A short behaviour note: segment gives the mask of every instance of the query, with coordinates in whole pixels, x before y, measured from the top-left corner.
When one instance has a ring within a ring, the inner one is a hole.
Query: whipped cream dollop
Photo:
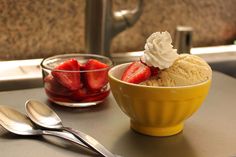
[[[175,49],[173,49],[172,40],[170,34],[166,31],[164,32],[156,32],[150,35],[147,40],[145,46],[144,54],[141,58],[142,62],[146,63],[149,66],[157,67],[160,69],[162,69],[169,68],[174,62],[178,57],[177,50]]]

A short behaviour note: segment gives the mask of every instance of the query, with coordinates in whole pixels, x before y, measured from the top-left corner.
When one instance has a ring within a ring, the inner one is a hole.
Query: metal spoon
[[[69,132],[73,134],[74,135],[86,145],[105,157],[117,157],[109,151],[101,144],[96,140],[90,136],[80,131],[78,131],[68,127],[64,127],[61,120],[55,112],[45,104],[42,103],[36,100],[28,100],[25,105],[26,111],[27,114],[32,121],[40,126],[47,128],[54,129],[64,130]]]
[[[12,133],[19,135],[28,135],[26,136],[33,135],[48,135],[52,136],[59,137],[68,141],[72,142],[88,149],[88,147],[82,143],[73,135],[67,132],[56,131],[44,130],[37,129],[27,116],[13,109],[6,106],[0,106],[0,125],[1,125],[7,130]]]

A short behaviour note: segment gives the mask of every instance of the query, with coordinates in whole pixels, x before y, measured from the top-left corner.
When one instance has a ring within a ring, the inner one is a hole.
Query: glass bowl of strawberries
[[[104,101],[105,98],[109,95],[110,89],[108,82],[108,71],[112,65],[112,61],[107,57],[98,55],[90,54],[64,54],[62,55],[58,55],[43,59],[41,63],[41,67],[43,76],[44,88],[49,100],[57,104],[70,107],[86,107],[96,105]]]

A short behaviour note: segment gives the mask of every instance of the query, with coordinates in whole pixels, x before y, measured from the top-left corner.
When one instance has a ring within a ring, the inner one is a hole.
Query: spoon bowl
[[[11,132],[18,135],[35,135],[39,134],[39,131],[35,128],[34,124],[30,121],[30,119],[23,114],[17,111],[6,106],[0,106],[0,123],[4,128],[10,132]]]
[[[61,120],[57,114],[50,108],[46,105],[45,105],[40,102],[36,100],[28,100],[25,106],[27,115],[28,115],[33,122],[42,127],[52,129],[59,129],[63,127]]]
[[[36,100],[28,100],[25,105],[27,115],[29,116],[32,121],[42,127],[53,129],[57,129],[64,130],[71,133],[75,136],[83,143],[87,146],[95,151],[101,155],[105,157],[115,157],[115,155],[113,154],[105,148],[105,147],[92,137],[80,131],[72,129],[73,128],[65,127],[63,126],[61,120],[57,114],[49,107],[47,105],[40,102]]]
[[[7,130],[12,133],[19,135],[28,135],[26,136],[33,135],[48,135],[52,136],[59,137],[68,141],[72,142],[81,146],[88,149],[88,147],[82,143],[73,135],[67,132],[56,131],[46,130],[42,130],[37,128],[30,120],[27,116],[18,111],[6,106],[0,106],[0,125],[1,125]]]

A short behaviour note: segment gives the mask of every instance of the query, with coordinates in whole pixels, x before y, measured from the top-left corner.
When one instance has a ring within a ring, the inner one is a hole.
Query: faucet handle
[[[138,20],[141,15],[143,11],[143,0],[139,0],[139,1],[135,9],[131,10],[125,10],[117,11],[113,13],[113,18],[114,22],[112,35],[114,36],[123,30],[128,27],[130,27]]]
[[[188,26],[177,26],[175,31],[174,42],[174,48],[176,48],[178,53],[180,54],[183,53],[190,53],[190,51],[192,44],[193,28]]]
[[[111,43],[113,37],[126,28],[132,26],[138,19],[142,13],[143,7],[143,0],[139,0],[139,3],[138,3],[136,8],[132,10],[123,10],[114,12],[112,9],[112,0],[86,0],[85,29],[85,36],[86,50],[87,52],[101,54],[106,56],[110,56],[109,52]]]

